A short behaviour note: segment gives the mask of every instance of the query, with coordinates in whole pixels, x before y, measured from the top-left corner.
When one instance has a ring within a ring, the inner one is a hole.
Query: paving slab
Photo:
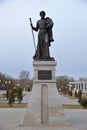
[[[70,99],[68,96],[64,95],[60,95],[60,100],[62,104],[68,104],[73,105],[71,104],[75,105],[79,105],[78,100],[79,99],[75,98]]]
[[[86,110],[82,109],[64,109],[64,113],[66,118],[70,124],[70,126],[68,127],[48,126],[24,126],[20,127],[19,125],[23,118],[26,111],[26,108],[0,108],[0,130],[87,130],[87,108]],[[29,92],[25,95],[27,96],[24,96],[23,102],[29,102],[29,98],[30,92]],[[72,102],[72,99],[69,99],[69,100],[66,98],[62,96],[63,100],[61,101],[68,103]],[[74,104],[74,100],[76,102],[74,99],[73,102]],[[61,97],[60,98],[61,100]]]
[[[83,128],[87,130],[87,109],[64,109],[64,113],[66,118],[67,121],[68,119],[68,123],[73,126],[77,128]]]

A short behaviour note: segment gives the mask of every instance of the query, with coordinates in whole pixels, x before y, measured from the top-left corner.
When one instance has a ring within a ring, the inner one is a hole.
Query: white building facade
[[[72,91],[74,95],[75,91],[78,92],[79,90],[83,90],[82,91],[83,96],[86,96],[87,98],[87,81],[77,81],[75,82],[69,82],[69,90],[73,90]]]

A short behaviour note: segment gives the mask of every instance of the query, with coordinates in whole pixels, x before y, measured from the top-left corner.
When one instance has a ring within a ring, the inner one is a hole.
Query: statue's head
[[[40,14],[41,17],[44,17],[46,15],[45,11],[41,11]]]

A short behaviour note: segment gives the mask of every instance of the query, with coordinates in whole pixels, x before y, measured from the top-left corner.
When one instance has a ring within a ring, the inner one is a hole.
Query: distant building
[[[69,82],[69,90],[72,90],[73,94],[74,94],[76,90],[78,93],[79,90],[83,90],[82,91],[83,96],[87,97],[87,81],[77,81],[75,82]]]

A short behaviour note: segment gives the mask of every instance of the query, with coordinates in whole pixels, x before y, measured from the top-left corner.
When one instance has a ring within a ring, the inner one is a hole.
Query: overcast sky
[[[35,26],[38,19],[40,19],[39,14],[40,11],[43,10],[46,12],[46,16],[47,16],[51,17],[54,22],[53,35],[54,33],[54,43],[51,44],[50,51],[52,57],[54,57],[57,62],[56,73],[57,76],[64,75],[66,75],[77,78],[82,77],[87,77],[87,0],[42,0],[44,1],[38,0],[0,0],[0,72],[13,77],[14,78],[18,78],[20,72],[23,70],[29,71],[32,78],[33,74],[33,68],[32,64],[33,60],[32,58],[34,54],[34,48],[31,30],[28,20],[31,16],[34,27]],[[36,43],[37,45],[37,34],[38,33],[34,32]]]

